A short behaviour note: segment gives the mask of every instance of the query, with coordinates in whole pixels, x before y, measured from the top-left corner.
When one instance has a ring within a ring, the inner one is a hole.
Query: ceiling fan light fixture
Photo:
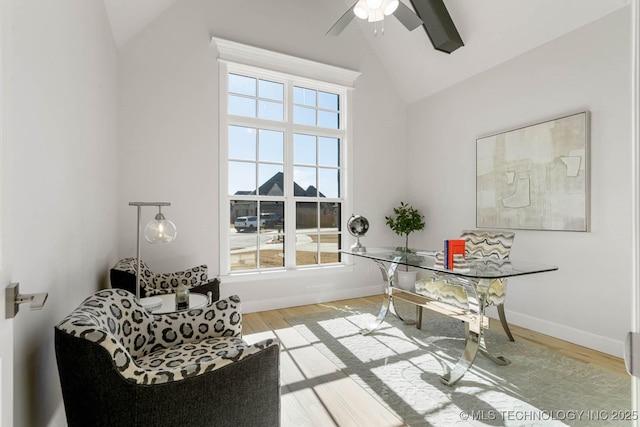
[[[364,20],[368,18],[369,14],[369,9],[366,4],[365,0],[359,0],[357,4],[355,6],[353,10],[355,15],[359,18]]]
[[[359,0],[354,7],[353,11],[356,16],[361,19],[366,20],[369,22],[378,22],[384,20],[384,17],[393,14],[399,6],[399,0]]]
[[[395,12],[399,5],[399,0],[387,0],[385,5],[384,6],[384,15],[388,16],[389,15],[393,14]]]
[[[384,15],[383,11],[379,8],[380,9],[375,9],[370,11],[368,18],[368,22],[376,22],[383,21],[384,19]]]
[[[329,30],[326,35],[338,36],[355,17],[375,24],[374,31],[374,36],[379,33],[384,34],[384,20],[385,16],[394,15],[395,18],[410,31],[411,31],[424,23],[419,15],[399,0],[359,0],[348,9]],[[427,0],[430,1],[444,1],[442,0]]]
[[[370,10],[374,10],[380,8],[382,5],[384,0],[365,0],[366,5]]]

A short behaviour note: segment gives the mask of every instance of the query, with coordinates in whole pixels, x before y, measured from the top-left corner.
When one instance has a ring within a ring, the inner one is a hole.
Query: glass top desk
[[[423,307],[466,322],[467,326],[466,344],[462,355],[451,371],[441,376],[441,381],[447,385],[454,385],[472,365],[479,351],[496,363],[503,365],[510,364],[509,360],[501,356],[494,356],[487,350],[482,331],[488,327],[488,318],[484,315],[485,304],[483,295],[478,293],[477,286],[481,280],[491,280],[547,272],[557,270],[559,267],[512,260],[500,260],[492,257],[480,258],[467,258],[468,267],[463,270],[449,270],[436,266],[435,259],[436,251],[413,250],[408,253],[392,248],[369,248],[364,252],[353,252],[349,250],[340,250],[344,254],[369,259],[375,262],[380,269],[386,286],[384,301],[375,322],[368,328],[361,332],[365,334],[372,333],[382,322],[389,311],[406,323],[411,324],[399,316],[393,305],[394,298],[416,304],[420,314]],[[462,309],[456,306],[432,299],[425,295],[400,289],[395,284],[395,271],[399,265],[403,265],[434,272],[439,276],[446,277],[448,282],[461,286],[466,292],[468,299],[468,309]],[[417,326],[420,327],[421,316],[419,314]]]

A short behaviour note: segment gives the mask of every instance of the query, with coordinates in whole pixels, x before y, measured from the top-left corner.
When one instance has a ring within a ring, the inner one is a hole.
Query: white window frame
[[[291,274],[293,270],[300,272],[310,270],[317,274],[319,270],[335,271],[335,268],[345,264],[344,258],[340,264],[317,264],[305,266],[289,267],[295,257],[295,239],[285,239],[285,267],[278,269],[251,270],[230,272],[229,237],[230,212],[229,201],[238,197],[228,195],[228,107],[228,83],[227,74],[232,73],[243,74],[267,80],[286,81],[285,94],[294,84],[322,91],[339,94],[340,98],[340,130],[309,127],[309,134],[334,137],[340,133],[340,156],[341,174],[340,181],[341,225],[341,247],[344,248],[347,243],[346,223],[350,215],[352,190],[350,144],[353,136],[352,113],[354,82],[361,73],[213,37],[212,44],[218,49],[219,79],[219,179],[220,210],[219,214],[220,258],[220,275],[227,278],[240,277],[244,280],[248,278],[254,279],[266,275],[272,277],[279,272]],[[295,201],[306,201],[288,194],[293,189],[286,189],[285,194],[291,202],[286,205],[285,236],[295,236]],[[258,118],[239,118],[234,115],[232,124],[257,128],[271,128],[273,121],[266,122]],[[291,141],[285,139],[285,176],[292,176],[292,161],[286,160],[292,158],[293,152]],[[291,129],[302,130],[303,126],[291,124],[290,120],[286,120],[281,124],[291,138],[293,133]],[[292,117],[293,104],[286,106],[285,117]],[[328,198],[320,202],[330,202],[335,199]],[[316,197],[307,201],[319,201]]]

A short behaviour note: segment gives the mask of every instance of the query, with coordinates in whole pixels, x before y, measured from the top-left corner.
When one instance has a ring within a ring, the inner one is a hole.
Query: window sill
[[[226,275],[220,276],[221,283],[232,283],[249,282],[265,280],[283,279],[302,278],[312,276],[318,276],[342,274],[352,273],[354,270],[354,264],[342,264],[338,265],[306,267],[302,268],[286,269],[278,269],[255,272],[237,272]]]

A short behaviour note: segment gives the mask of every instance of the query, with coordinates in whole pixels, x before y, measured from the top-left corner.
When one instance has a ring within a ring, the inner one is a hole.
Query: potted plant
[[[409,236],[412,232],[423,230],[425,226],[424,217],[419,211],[410,205],[400,201],[400,206],[393,208],[394,215],[385,217],[387,225],[399,236],[405,236],[405,246],[401,249],[406,252],[410,252],[409,245]]]
[[[410,254],[409,243],[409,236],[412,232],[423,230],[425,226],[424,217],[419,211],[408,204],[400,201],[400,205],[393,209],[393,215],[385,217],[386,223],[397,235],[405,237],[405,245],[401,248],[408,258]],[[396,271],[399,286],[404,289],[408,290],[412,290],[416,280],[416,271],[409,271],[407,265],[404,272]]]

